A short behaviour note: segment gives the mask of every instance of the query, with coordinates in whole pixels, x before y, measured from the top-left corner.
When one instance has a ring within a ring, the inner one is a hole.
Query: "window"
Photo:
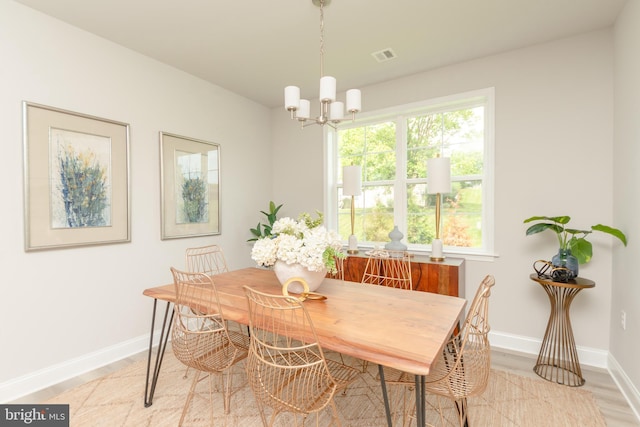
[[[441,238],[444,242],[445,252],[467,254],[491,254],[493,249],[493,213],[492,206],[493,184],[493,89],[486,89],[372,113],[328,133],[328,163],[329,189],[327,201],[329,227],[336,229],[345,240],[351,233],[351,197],[342,196],[342,166],[359,164],[362,168],[362,195],[355,198],[355,215],[354,232],[361,247],[379,246],[389,241],[389,233],[396,224],[404,235],[403,241],[414,251],[430,251],[432,240],[435,236],[435,195],[427,194],[426,160],[438,156],[451,158],[452,193],[442,195],[442,215]]]

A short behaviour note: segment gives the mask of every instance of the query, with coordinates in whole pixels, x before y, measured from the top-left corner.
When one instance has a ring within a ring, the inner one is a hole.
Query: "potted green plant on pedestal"
[[[597,231],[609,234],[617,238],[626,246],[627,242],[625,234],[619,229],[600,224],[592,226],[587,230],[568,228],[568,224],[571,219],[570,216],[558,216],[554,217],[540,216],[534,216],[524,220],[524,223],[536,222],[526,230],[526,236],[536,234],[545,230],[550,230],[556,233],[559,245],[559,250],[557,254],[553,256],[552,263],[554,267],[566,267],[571,273],[569,280],[578,276],[579,264],[584,264],[589,262],[592,257],[592,244],[586,239],[588,235],[594,231]]]

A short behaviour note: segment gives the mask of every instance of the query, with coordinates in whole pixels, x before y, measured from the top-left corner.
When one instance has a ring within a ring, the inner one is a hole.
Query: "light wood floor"
[[[582,388],[590,391],[594,396],[609,427],[640,426],[640,421],[636,417],[623,395],[620,391],[607,370],[582,365],[581,369],[586,382]],[[532,370],[536,360],[535,356],[496,350],[492,350],[492,368],[512,372],[526,377],[539,378]]]
[[[631,408],[607,371],[603,369],[581,366],[586,382],[583,388],[592,392],[604,416],[609,427],[621,427],[640,426],[640,422],[635,416]],[[11,403],[28,403],[35,404],[43,402],[69,389],[118,370],[147,357],[147,352],[142,352],[138,354],[75,378],[26,396]],[[535,360],[535,356],[498,350],[492,350],[492,368],[508,371],[520,375],[535,378],[539,378],[532,370]]]

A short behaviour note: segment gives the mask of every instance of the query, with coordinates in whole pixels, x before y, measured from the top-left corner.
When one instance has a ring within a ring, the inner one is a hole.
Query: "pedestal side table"
[[[582,289],[595,287],[595,282],[590,280],[578,277],[567,282],[556,282],[549,278],[540,277],[536,274],[531,274],[530,278],[541,285],[548,295],[551,307],[549,319],[539,355],[533,370],[539,376],[549,381],[573,387],[582,386],[585,382],[582,375],[570,319],[570,306],[574,298]]]

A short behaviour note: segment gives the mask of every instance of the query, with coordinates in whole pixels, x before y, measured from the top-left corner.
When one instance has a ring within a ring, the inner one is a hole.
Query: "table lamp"
[[[358,196],[362,194],[361,185],[361,167],[357,165],[343,167],[343,195],[351,196],[351,235],[349,236],[347,253],[352,254],[358,253],[357,239],[354,233],[355,211],[355,196]]]
[[[443,244],[440,238],[441,210],[441,194],[451,193],[451,181],[450,158],[436,157],[427,159],[427,194],[436,194],[436,235],[432,242],[432,251],[430,259],[433,261],[444,261],[443,248]]]

